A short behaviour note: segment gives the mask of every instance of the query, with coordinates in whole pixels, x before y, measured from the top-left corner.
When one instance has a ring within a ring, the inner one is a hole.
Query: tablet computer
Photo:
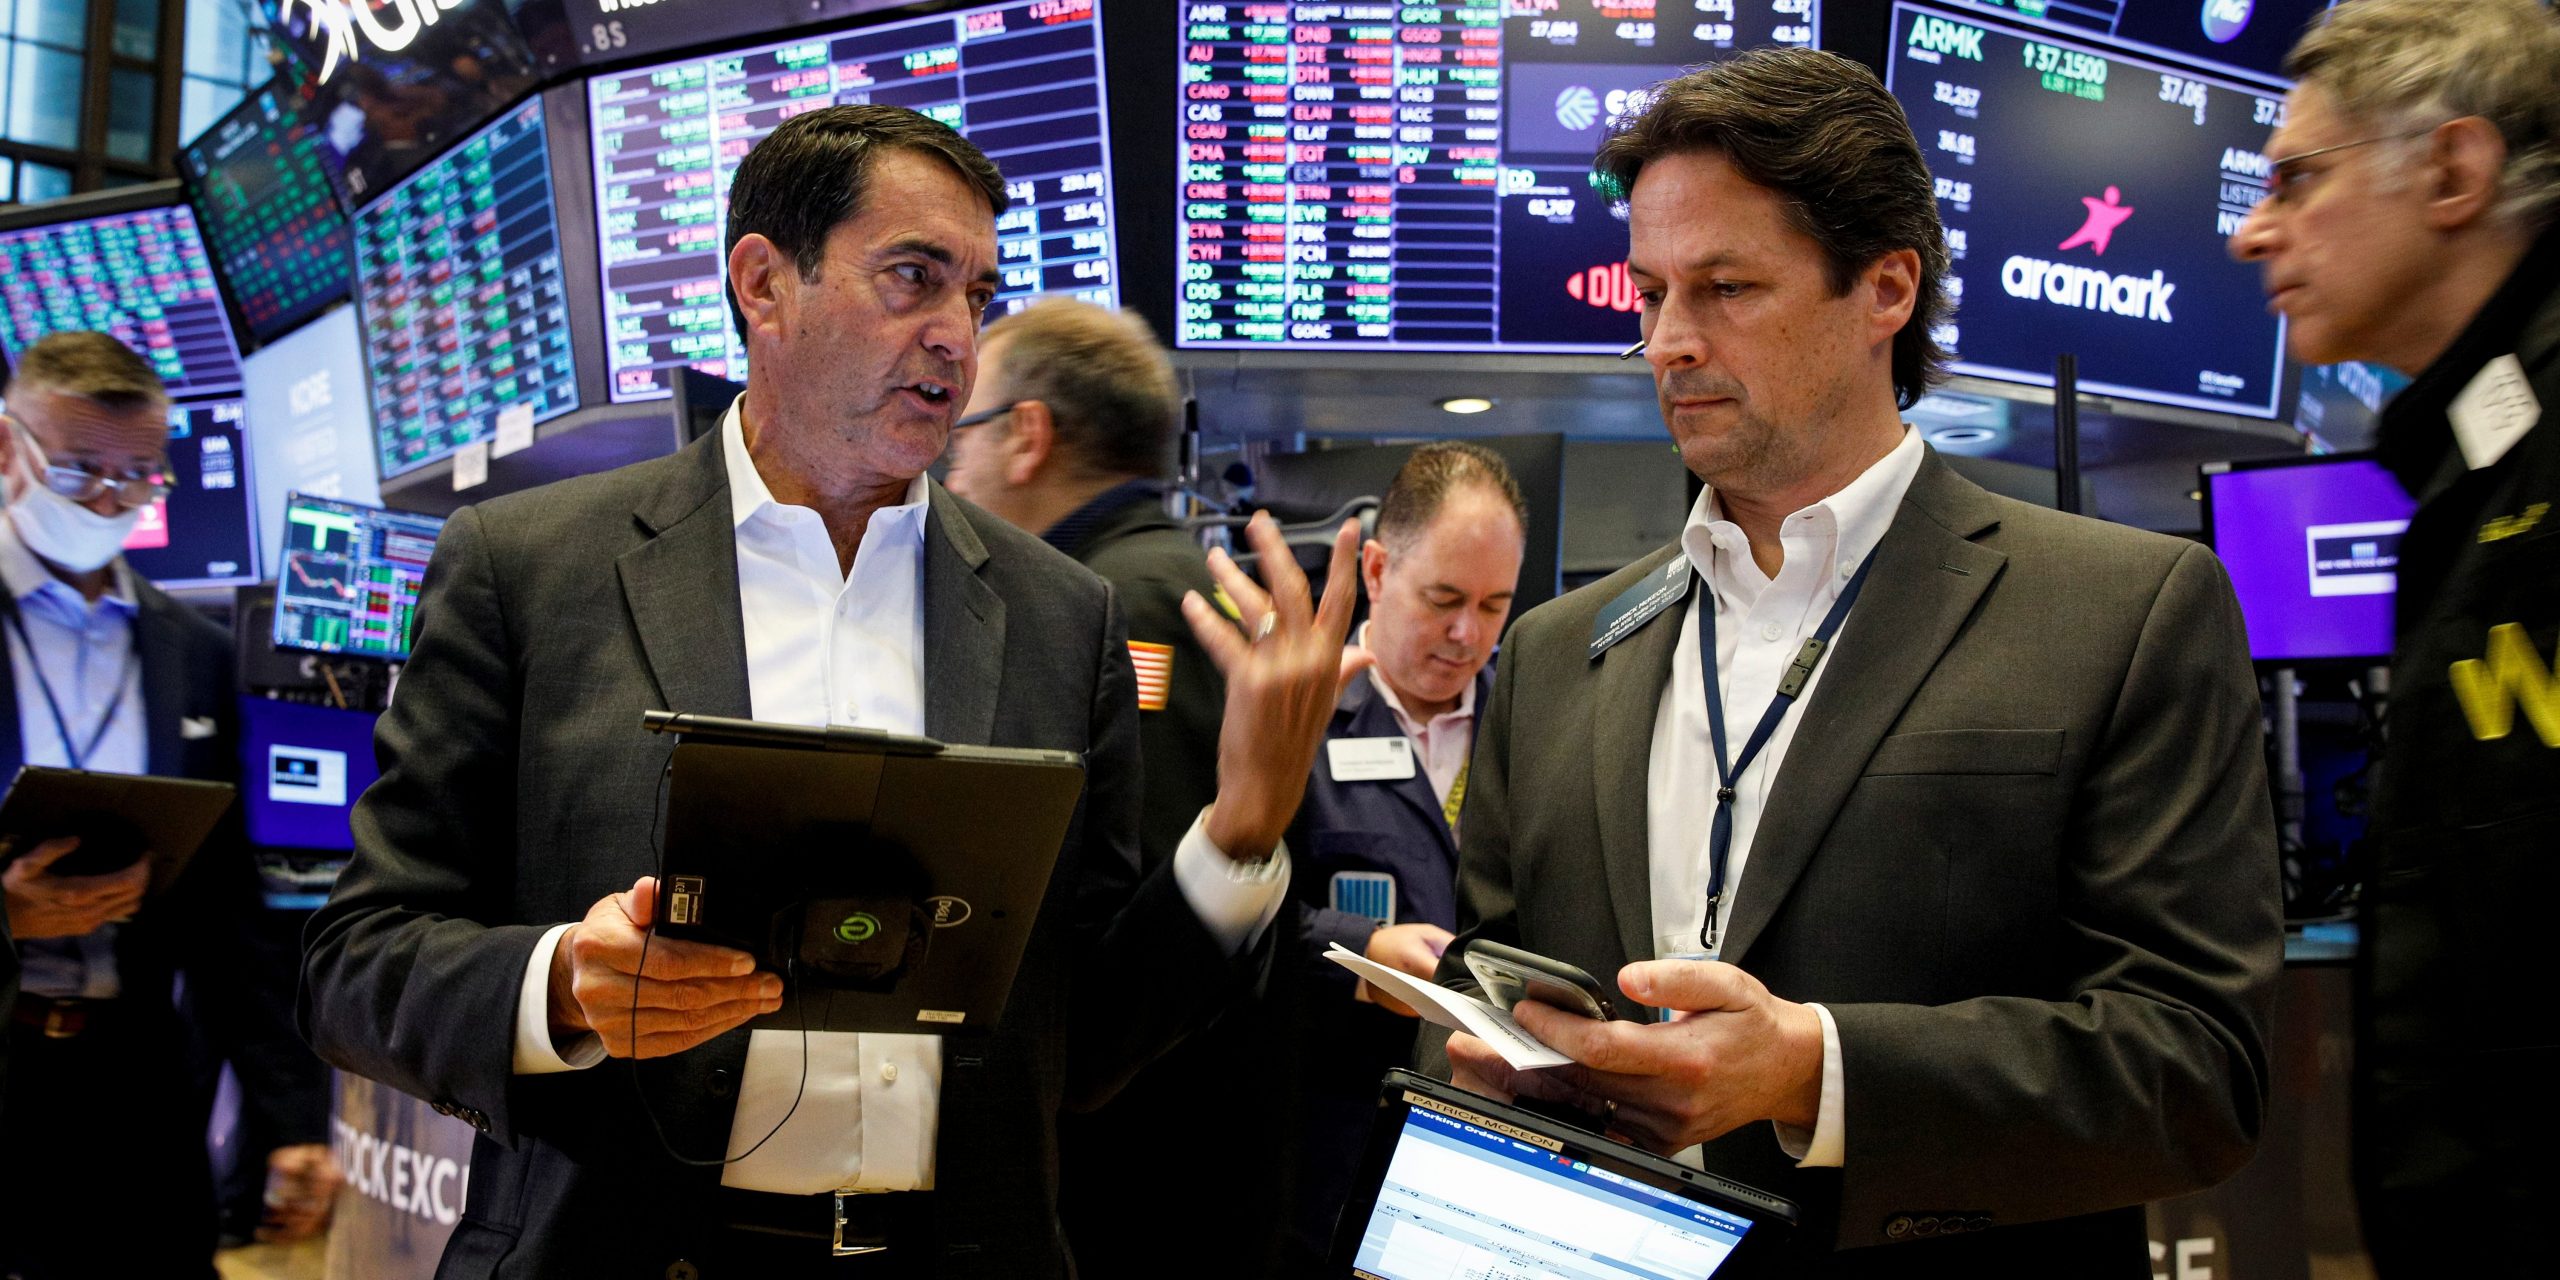
[[[785,980],[782,1007],[745,1024],[758,1029],[944,1033],[994,1026],[1002,1013],[1082,793],[1082,761],[1072,752],[965,746],[841,726],[818,728],[652,711],[646,726],[682,735],[669,767],[657,934],[735,947]]]
[[[1787,1200],[1401,1069],[1386,1075],[1370,1144],[1334,1235],[1326,1276],[1375,1280],[1435,1280],[1450,1276],[1566,1276],[1598,1280],[1728,1280],[1771,1274],[1799,1215]]]
[[[46,841],[67,836],[79,837],[82,845],[50,866],[49,874],[85,876],[113,873],[148,855],[151,861],[149,892],[158,892],[173,883],[233,802],[237,791],[231,784],[192,779],[90,771],[33,765],[21,767],[0,804],[0,839],[7,842],[0,864],[13,861]]]

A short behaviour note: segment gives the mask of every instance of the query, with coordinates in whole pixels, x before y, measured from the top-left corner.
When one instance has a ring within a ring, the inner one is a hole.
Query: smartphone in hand
[[[1606,1021],[1616,1016],[1606,988],[1586,971],[1569,963],[1485,939],[1475,939],[1468,944],[1462,961],[1478,983],[1484,1000],[1508,1012],[1522,1000],[1533,1000],[1570,1013]]]

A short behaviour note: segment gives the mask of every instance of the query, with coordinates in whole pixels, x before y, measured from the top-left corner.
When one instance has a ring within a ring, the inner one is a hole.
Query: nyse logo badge
[[[1599,119],[1600,103],[1596,94],[1586,86],[1572,84],[1558,94],[1554,104],[1556,121],[1565,129],[1579,131],[1591,128]]]
[[[2201,26],[2207,38],[2217,44],[2227,43],[2239,36],[2246,27],[2252,15],[2255,0],[2205,0],[2201,13]]]
[[[1569,296],[1594,307],[1623,312],[1637,311],[1640,301],[1624,262],[1589,268],[1569,276],[1565,288]]]
[[[275,802],[340,807],[347,803],[347,753],[327,749],[276,744],[269,747],[268,774],[268,798]]]
[[[2014,297],[2163,323],[2174,323],[2170,301],[2178,286],[2165,280],[2165,272],[2155,270],[2147,276],[2117,275],[2100,269],[2047,261],[2014,254],[2003,263],[2001,277],[2004,291]],[[2058,245],[2058,251],[2086,247],[2095,255],[2105,254],[2114,234],[2136,210],[2123,202],[2119,188],[2109,185],[2101,197],[2081,197],[2085,212],[2081,227]]]

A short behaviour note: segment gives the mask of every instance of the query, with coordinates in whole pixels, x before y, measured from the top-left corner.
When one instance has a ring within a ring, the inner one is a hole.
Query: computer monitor
[[[379,775],[371,745],[375,714],[246,695],[240,697],[243,812],[251,843],[269,849],[352,852],[350,816],[354,802]]]
[[[494,435],[514,417],[532,425],[576,410],[580,399],[541,100],[523,102],[404,180],[355,215],[357,290],[363,319],[380,476],[387,481]]]
[[[1640,111],[1650,87],[1691,67],[1757,47],[1814,45],[1821,0],[1726,0],[1702,5],[1536,6],[1479,1],[1422,6],[1325,6],[1304,15],[1284,6],[1184,2],[1169,50],[1181,69],[1178,118],[1163,123],[1179,156],[1175,341],[1188,348],[1619,353],[1638,338],[1638,302],[1626,272],[1627,227],[1591,179],[1590,161],[1611,120]]]
[[[304,115],[288,87],[280,79],[256,89],[176,157],[215,269],[245,327],[260,344],[284,335],[350,295],[352,239],[340,205],[341,159]]]
[[[2257,266],[2231,258],[2225,241],[2264,193],[2268,165],[2260,150],[2282,109],[2282,94],[2086,40],[1988,22],[1972,13],[1895,3],[1887,78],[1931,164],[1951,258],[1956,317],[1940,334],[1959,372],[2049,387],[2058,354],[2075,353],[2082,392],[2264,418],[2277,417],[2284,378],[2284,319],[2266,311]]]
[[[259,575],[251,461],[244,435],[244,402],[237,397],[175,404],[169,409],[169,496],[145,509],[124,543],[124,559],[135,572],[165,588],[212,587],[258,581]]]
[[[2301,662],[2336,659],[2382,660],[2392,652],[2398,545],[2416,505],[2394,477],[2368,456],[2335,456],[2210,465],[2203,470],[2205,538],[2222,559],[2240,603],[2253,658],[2270,662]]]
[[[194,215],[185,205],[175,182],[142,189],[0,213],[0,349],[13,364],[30,344],[52,332],[94,329],[112,334],[148,359],[173,398],[234,395],[242,388],[239,353]]]
[[[372,422],[366,392],[364,349],[354,308],[339,308],[250,355],[245,361],[247,416],[263,576],[269,580],[279,575],[287,494],[298,493],[369,506],[381,502]]]
[[[397,0],[319,0],[315,3],[272,2],[268,34],[293,65],[303,114],[339,158],[349,199],[360,204],[378,197],[405,175],[434,159],[536,85],[535,59],[509,20],[505,0]],[[369,22],[351,12],[356,4],[371,5]]]
[[[1937,0],[1946,7],[1968,9],[2049,29],[2060,34],[2101,38],[2118,48],[2165,57],[2210,70],[2287,85],[2282,76],[2283,59],[2306,29],[2334,0],[2022,0]]]
[[[753,145],[794,113],[839,101],[903,106],[937,118],[968,136],[1005,174],[1012,206],[998,221],[1000,284],[994,311],[1013,310],[1040,294],[1068,294],[1110,306],[1118,303],[1099,17],[1096,0],[1016,0],[776,42],[763,42],[597,76],[588,83],[611,397],[618,402],[668,397],[679,366],[743,382],[746,356],[730,317],[723,272],[728,190],[736,168]]]
[[[409,655],[419,594],[442,518],[296,494],[288,497],[285,508],[283,565],[278,579],[272,638],[276,647],[402,661]]]

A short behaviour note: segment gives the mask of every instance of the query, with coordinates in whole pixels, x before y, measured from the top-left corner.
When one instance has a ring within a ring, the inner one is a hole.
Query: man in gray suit
[[[2256,1142],[2268,1083],[2265,1025],[2280,949],[2276,865],[2254,690],[2238,610],[2218,564],[2202,546],[1998,499],[1952,474],[1898,418],[1937,372],[1947,262],[1928,172],[1899,108],[1869,72],[1829,53],[1761,52],[1671,81],[1595,163],[1626,200],[1646,351],[1673,439],[1706,488],[1679,543],[1523,618],[1510,635],[1474,758],[1460,870],[1460,938],[1442,972],[1456,978],[1465,942],[1492,938],[1575,963],[1625,992],[1627,1020],[1599,1023],[1528,1005],[1521,1021],[1577,1065],[1516,1073],[1480,1041],[1452,1036],[1446,1053],[1462,1086],[1587,1108],[1620,1136],[1789,1196],[1807,1208],[1804,1272],[1823,1275],[2148,1276],[2142,1202],[2199,1189],[2238,1169]]]
[[[1210,567],[1254,631],[1251,641],[1194,595],[1184,608],[1229,689],[1215,800],[1166,863],[1140,871],[1137,694],[1120,611],[1110,587],[1037,539],[945,493],[925,477],[974,378],[978,321],[994,289],[1004,179],[972,145],[930,118],[894,108],[838,105],[794,116],[742,163],[730,193],[728,276],[752,372],[721,428],[672,456],[465,508],[446,526],[425,582],[415,654],[376,738],[384,772],[355,810],[356,856],[309,930],[303,1024],[325,1058],[420,1097],[477,1127],[467,1206],[438,1273],[450,1277],[1056,1277],[1070,1273],[1056,1218],[1055,1117],[1062,1107],[1089,1107],[1258,975],[1289,873],[1276,844],[1297,803],[1341,678],[1355,529],[1346,525],[1320,612],[1267,518],[1251,530],[1274,590],[1266,596],[1221,556]],[[1087,786],[999,1026],[939,1037],[741,1029],[777,1004],[781,982],[738,950],[644,937],[656,915],[655,802],[671,745],[639,728],[641,711],[661,708],[807,724],[851,724],[957,742],[1077,751]]]

